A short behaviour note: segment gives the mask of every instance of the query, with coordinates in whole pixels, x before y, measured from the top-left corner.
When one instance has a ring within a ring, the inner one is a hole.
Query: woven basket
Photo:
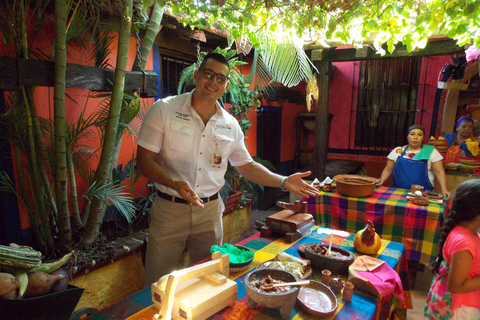
[[[252,262],[254,257],[253,256],[250,260],[240,263],[231,263],[229,264],[230,272],[237,273],[235,272],[240,272],[245,270],[249,267]],[[234,245],[238,248],[242,250],[248,251],[252,251],[251,250],[243,246],[239,245]]]

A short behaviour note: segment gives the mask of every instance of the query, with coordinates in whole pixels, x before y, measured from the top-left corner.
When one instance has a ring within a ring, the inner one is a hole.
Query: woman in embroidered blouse
[[[383,185],[388,178],[393,174],[393,182],[392,187],[410,189],[412,184],[422,185],[425,190],[433,191],[434,176],[436,176],[444,195],[450,196],[450,192],[447,189],[446,177],[443,165],[443,158],[437,150],[432,146],[423,144],[425,131],[422,125],[413,125],[408,129],[407,134],[408,145],[394,148],[387,157],[387,163],[380,177],[378,185]]]
[[[426,319],[433,320],[453,319],[458,320],[480,320],[480,235],[478,231],[480,227],[480,179],[472,179],[461,183],[456,190],[449,213],[446,217],[441,231],[438,244],[439,250],[438,257],[433,266],[434,277],[427,298],[424,314]]]

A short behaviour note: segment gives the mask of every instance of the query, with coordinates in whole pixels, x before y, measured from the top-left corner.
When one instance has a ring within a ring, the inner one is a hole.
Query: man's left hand
[[[310,176],[311,172],[309,171],[302,173],[295,173],[289,176],[285,181],[284,186],[288,191],[307,197],[311,196],[314,197],[319,196],[319,191],[314,187],[304,181],[303,178]]]

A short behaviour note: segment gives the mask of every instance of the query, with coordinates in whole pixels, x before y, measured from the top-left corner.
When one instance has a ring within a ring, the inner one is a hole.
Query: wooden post
[[[322,60],[320,61],[315,61],[315,64],[320,73],[317,76],[317,82],[319,94],[319,98],[317,101],[316,109],[315,130],[316,139],[315,140],[315,155],[313,175],[321,181],[325,179],[328,150],[328,140],[329,136],[328,132],[329,128],[328,122],[329,94],[329,79],[332,62]]]

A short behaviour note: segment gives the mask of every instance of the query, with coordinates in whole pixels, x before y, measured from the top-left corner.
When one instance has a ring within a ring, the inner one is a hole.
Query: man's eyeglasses
[[[202,68],[202,76],[206,79],[211,79],[215,76],[216,77],[216,81],[220,84],[223,85],[228,81],[229,77],[220,73],[217,73],[207,68]]]

